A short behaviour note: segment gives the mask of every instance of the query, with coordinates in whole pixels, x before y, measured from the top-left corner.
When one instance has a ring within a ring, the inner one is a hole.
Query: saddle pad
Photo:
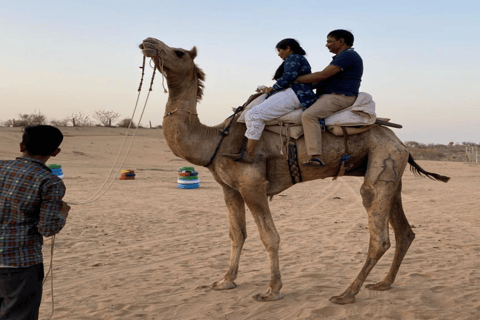
[[[281,135],[285,137],[289,134],[290,138],[297,139],[301,137],[304,133],[302,125],[286,126],[274,125],[269,126],[265,126],[265,130]],[[372,125],[366,125],[359,127],[345,127],[348,135],[353,135],[362,133],[378,125],[374,124]],[[343,131],[341,126],[327,126],[327,130],[336,136],[343,136]]]
[[[375,103],[370,94],[364,92],[360,92],[354,104],[350,107],[333,114],[325,119],[326,125],[339,126],[358,126],[374,124],[376,119],[375,108]],[[278,125],[280,124],[301,125],[301,119],[303,111],[302,109],[297,109],[280,117],[272,121],[266,122],[266,126]],[[266,95],[261,95],[250,103],[242,113],[237,121],[240,122],[245,123],[245,114],[248,110],[261,103],[265,100]]]

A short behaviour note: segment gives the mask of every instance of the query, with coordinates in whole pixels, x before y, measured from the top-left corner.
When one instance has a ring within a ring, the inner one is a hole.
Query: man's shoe
[[[325,166],[325,163],[321,160],[317,158],[312,158],[308,161],[301,164],[304,166],[312,166],[321,167]]]

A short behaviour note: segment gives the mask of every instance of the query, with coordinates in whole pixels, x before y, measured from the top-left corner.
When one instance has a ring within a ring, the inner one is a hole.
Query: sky
[[[60,119],[79,112],[92,118],[95,111],[105,110],[119,112],[123,118],[131,117],[137,97],[141,72],[142,54],[137,46],[147,37],[158,38],[170,46],[190,49],[195,45],[199,51],[195,63],[206,72],[204,97],[197,109],[201,122],[208,125],[218,124],[232,114],[232,108],[243,104],[259,85],[273,85],[272,76],[282,60],[276,55],[275,44],[285,38],[296,38],[305,50],[313,71],[320,71],[328,65],[333,55],[325,47],[326,35],[333,29],[348,29],[355,35],[354,49],[363,57],[364,71],[360,91],[371,94],[376,104],[376,115],[403,125],[403,129],[393,129],[402,141],[416,141],[421,143],[480,142],[480,104],[477,97],[480,87],[478,53],[480,49],[480,1],[350,1],[335,2],[318,0],[286,1],[225,1],[201,0],[114,1],[24,0],[12,1],[0,0],[0,121],[17,118],[19,114],[41,112],[49,119]],[[161,124],[168,95],[163,92],[161,77],[157,76],[141,122],[144,126]],[[152,69],[147,68],[138,108],[144,108]]]

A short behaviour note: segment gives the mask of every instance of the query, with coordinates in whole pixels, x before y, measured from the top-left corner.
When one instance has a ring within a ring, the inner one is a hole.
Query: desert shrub
[[[12,119],[4,122],[4,126],[13,127],[23,127],[28,126],[28,122],[25,120],[18,120]]]
[[[50,125],[59,127],[63,127],[68,126],[71,121],[72,120],[68,117],[67,117],[63,119],[53,119],[50,121]]]
[[[116,126],[124,128],[128,128],[130,124],[131,129],[132,128],[136,128],[136,126],[134,122],[132,122],[131,126],[130,123],[131,119],[129,118],[125,118],[116,124],[118,125]]]
[[[35,111],[34,113],[30,114],[19,114],[19,119],[13,119],[5,121],[4,124],[5,126],[18,127],[24,127],[30,125],[42,125],[46,124],[46,116],[39,111]]]
[[[92,121],[89,117],[88,115],[83,115],[82,112],[79,112],[75,114],[71,114],[71,115],[67,117],[72,123],[73,126],[93,126],[93,122]]]

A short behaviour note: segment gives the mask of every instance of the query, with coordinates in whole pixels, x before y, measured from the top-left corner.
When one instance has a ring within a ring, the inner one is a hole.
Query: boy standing
[[[53,174],[45,164],[48,159],[57,155],[60,151],[59,146],[63,139],[63,134],[55,127],[43,125],[25,127],[20,149],[23,155],[13,160],[0,160],[0,320],[31,320],[38,319],[39,310],[42,294],[42,283],[44,276],[43,258],[42,253],[43,237],[48,237],[57,233],[64,227],[70,208],[63,200],[66,188],[62,180]]]

